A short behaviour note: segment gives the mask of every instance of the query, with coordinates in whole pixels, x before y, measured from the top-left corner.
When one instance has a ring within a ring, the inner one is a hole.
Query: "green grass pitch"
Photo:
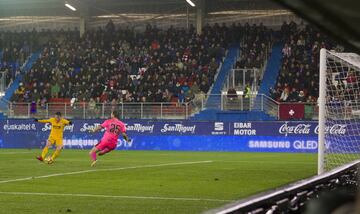
[[[258,153],[210,152],[181,152],[159,151],[114,151],[100,158],[96,167],[91,169],[87,150],[64,150],[56,162],[51,165],[41,163],[34,158],[41,150],[0,149],[0,213],[126,213],[200,213],[209,209],[221,206],[233,200],[240,199],[250,195],[314,175],[316,171],[316,154]]]

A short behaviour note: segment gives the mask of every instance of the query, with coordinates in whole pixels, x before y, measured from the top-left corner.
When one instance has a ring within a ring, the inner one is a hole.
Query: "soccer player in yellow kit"
[[[63,135],[64,129],[66,125],[72,125],[71,121],[62,118],[60,112],[57,112],[53,118],[46,119],[42,120],[35,119],[35,122],[46,123],[50,123],[52,127],[51,126],[51,131],[46,144],[42,151],[41,156],[35,157],[40,161],[44,161],[46,155],[47,155],[49,147],[50,147],[55,144],[56,145],[56,149],[52,155],[48,163],[53,163],[53,162],[59,155],[63,147]]]

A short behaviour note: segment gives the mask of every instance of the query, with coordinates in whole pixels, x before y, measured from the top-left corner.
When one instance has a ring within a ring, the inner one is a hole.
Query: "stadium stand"
[[[241,56],[237,59],[236,63],[235,68],[260,68],[265,62],[268,56],[266,50],[269,46],[271,47],[274,40],[274,35],[273,30],[266,27],[261,24],[249,26],[251,25],[245,24],[241,30],[243,34],[241,44],[240,50],[241,48]]]
[[[6,100],[10,100],[11,97],[15,95],[16,96],[24,96],[25,92],[26,92],[22,82],[21,82],[23,78],[27,73],[39,57],[40,53],[38,52],[32,53],[29,57],[22,66],[22,67],[19,68],[19,72],[17,74],[11,82],[11,83],[7,89],[4,98]]]
[[[80,101],[89,101],[93,99],[99,102],[166,102],[177,101],[181,103],[191,98],[194,93],[202,92],[207,93],[214,80],[215,73],[225,53],[227,46],[224,39],[226,37],[227,27],[217,25],[205,27],[203,36],[197,36],[192,27],[189,32],[181,29],[170,28],[166,30],[161,30],[149,25],[143,33],[136,33],[131,29],[123,29],[115,30],[112,24],[106,28],[88,32],[82,40],[69,36],[65,38],[57,38],[45,44],[40,58],[25,77],[24,82],[25,91],[24,96],[13,96],[12,100],[29,102],[34,101],[38,102],[44,98],[48,102],[55,98],[63,98],[68,99],[75,98]],[[42,77],[38,78],[34,77],[41,71]],[[222,36],[216,32],[223,32]]]
[[[318,84],[319,80],[319,53],[321,48],[334,49],[334,48],[339,49],[340,47],[336,46],[336,43],[314,28],[308,25],[291,22],[290,24],[284,23],[281,29],[282,40],[284,41],[284,46],[282,49],[282,55],[283,57],[279,73],[275,86],[270,88],[270,96],[275,100],[281,102],[303,102],[312,103],[316,102],[319,92],[319,88]]]
[[[30,38],[31,36],[26,32],[17,33],[9,32],[2,32],[0,35],[0,50],[2,50],[2,56],[0,60],[0,72],[6,75],[6,81],[7,85],[11,83],[16,77],[20,72],[20,67],[26,60],[30,54],[32,49],[34,45]]]
[[[28,68],[21,72],[24,76],[19,76],[6,94],[5,98],[17,103],[13,108],[22,105],[23,113],[29,112],[26,108],[26,103],[39,108],[49,103],[63,103],[67,105],[85,105],[84,109],[101,104],[105,104],[113,107],[123,103],[164,103],[173,106],[173,114],[177,114],[197,120],[208,118],[230,120],[271,120],[279,117],[279,110],[273,105],[281,105],[279,101],[294,102],[302,101],[310,104],[304,107],[306,112],[301,118],[312,118],[317,109],[314,104],[318,95],[316,55],[320,47],[325,46],[329,48],[336,46],[333,42],[313,28],[304,24],[284,23],[279,31],[275,31],[262,25],[234,24],[227,26],[223,24],[206,25],[201,36],[197,35],[193,26],[187,31],[181,28],[159,29],[155,26],[148,25],[140,32],[128,27],[119,29],[110,21],[106,27],[87,31],[81,39],[76,31],[59,31],[31,32],[36,41],[25,40],[25,44],[31,44],[31,49],[41,48],[41,53],[37,61],[37,53],[33,51],[31,61],[26,64]],[[260,75],[253,76],[245,74],[244,97],[237,95],[237,99],[225,103],[221,94],[232,69],[261,69]],[[264,111],[264,96],[268,105]],[[313,81],[305,81],[314,75]],[[148,111],[162,111],[154,108]],[[240,109],[244,112],[233,111]],[[178,108],[182,104],[187,106]]]
[[[132,29],[118,29],[110,22],[105,29],[99,29],[87,32],[82,40],[73,33],[60,32],[55,36],[52,32],[44,45],[41,56],[24,79],[25,96],[13,95],[12,100],[19,102],[30,102],[45,99],[47,103],[53,98],[61,98],[70,99],[74,97],[81,101],[90,101],[92,97],[95,101],[108,102],[164,102],[177,101],[181,103],[194,97],[194,94],[201,92],[206,94],[213,85],[215,75],[229,45],[234,42],[238,43],[241,39],[244,53],[238,61],[237,66],[251,67],[250,60],[263,65],[266,57],[262,50],[266,42],[271,41],[271,31],[262,25],[257,26],[243,25],[233,25],[229,27],[223,25],[205,26],[201,36],[197,36],[192,26],[188,32],[182,29],[176,29],[172,27],[166,30],[161,30],[149,25],[143,33],[137,33]],[[220,81],[215,86],[212,91],[220,91],[223,83],[222,79],[227,75],[228,69],[219,74]],[[39,79],[33,77],[40,72],[49,79]],[[156,80],[154,84],[148,84],[149,80]],[[93,60],[99,56],[101,60]],[[233,34],[228,32],[240,32]],[[62,81],[54,81],[58,78]],[[232,67],[233,63],[228,64]]]

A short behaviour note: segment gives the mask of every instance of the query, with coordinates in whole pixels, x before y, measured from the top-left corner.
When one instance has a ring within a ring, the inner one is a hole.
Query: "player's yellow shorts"
[[[63,140],[61,139],[54,138],[50,136],[49,135],[48,142],[50,142],[51,145],[55,145],[54,144],[57,146],[63,146]]]

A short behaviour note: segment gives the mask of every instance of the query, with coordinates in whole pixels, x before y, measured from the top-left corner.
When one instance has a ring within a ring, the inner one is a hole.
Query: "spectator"
[[[90,101],[88,103],[89,114],[90,118],[94,118],[94,117],[96,114],[96,103],[94,99],[92,98],[90,98]]]
[[[251,96],[251,89],[249,84],[246,84],[244,92],[244,97],[246,98],[250,98]]]
[[[230,100],[235,100],[237,97],[237,93],[235,89],[233,88],[229,88],[227,92],[227,98]]]
[[[24,87],[22,82],[21,84],[20,82],[19,87],[15,92],[16,100],[22,100],[25,93],[25,87]]]
[[[178,95],[178,102],[181,104],[185,102],[185,94],[183,90],[182,89]]]
[[[191,93],[198,94],[200,92],[199,85],[198,87],[197,81],[194,81],[194,82],[191,87],[190,90],[193,92]]]
[[[306,98],[304,93],[305,92],[301,90],[299,93],[298,100],[300,102],[306,102]]]
[[[349,71],[346,79],[347,85],[347,87],[351,88],[353,87],[357,88],[355,84],[357,83],[357,78],[354,73],[353,71]]]
[[[283,47],[282,52],[284,57],[289,58],[291,55],[291,48],[287,43],[284,45],[284,49]]]
[[[289,102],[289,89],[287,88],[285,88],[281,95],[280,100],[282,102]]]
[[[168,89],[165,89],[165,93],[164,91],[162,100],[165,102],[171,102],[172,95]]]
[[[190,87],[189,87],[187,82],[183,82],[185,83],[181,86],[181,90],[184,91],[185,94],[187,94],[190,89]]]
[[[194,94],[190,89],[187,94],[186,92],[185,99],[186,100],[184,101],[189,102],[195,98],[195,95]]]
[[[158,102],[163,102],[164,101],[163,98],[163,94],[161,90],[162,89],[158,89],[155,95],[155,100],[153,101]]]
[[[290,95],[289,93],[288,101],[291,102],[298,102],[299,100],[299,95],[296,88],[292,88]]]
[[[209,89],[209,86],[207,82],[206,81],[202,81],[202,82],[199,88],[200,88],[200,92],[201,91],[206,94],[206,93]]]
[[[59,83],[54,83],[56,84],[52,86],[51,89],[51,97],[54,98],[58,98],[59,92],[60,92],[60,88],[58,84]]]

